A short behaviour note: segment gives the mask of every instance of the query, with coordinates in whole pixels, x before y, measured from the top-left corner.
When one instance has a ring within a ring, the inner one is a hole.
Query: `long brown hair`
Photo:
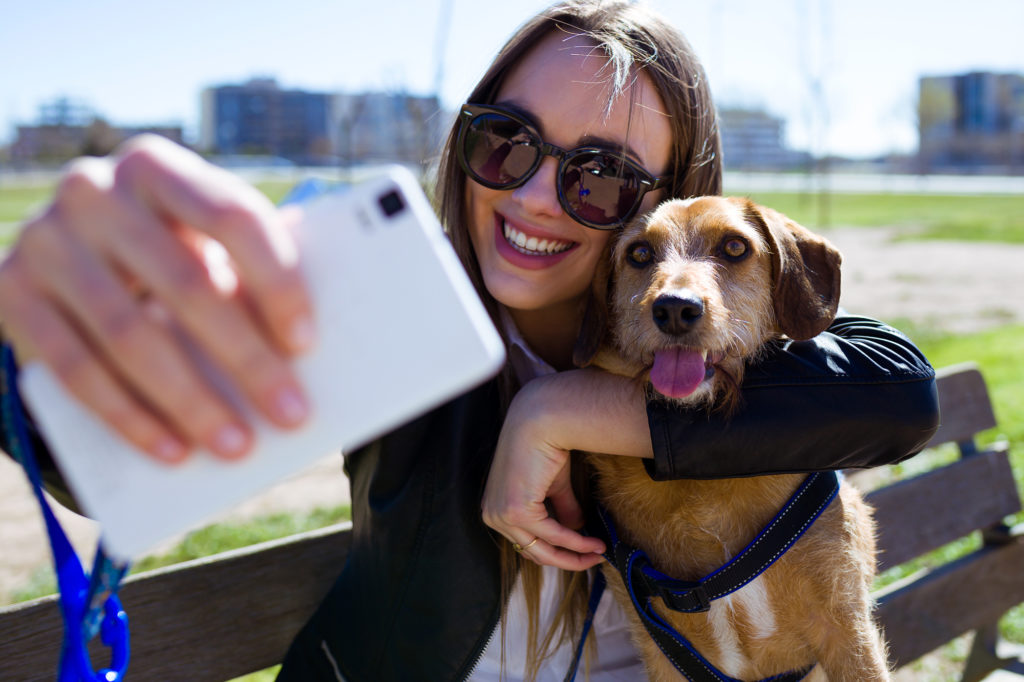
[[[704,70],[684,36],[648,7],[625,0],[565,0],[546,9],[522,25],[506,43],[466,101],[493,104],[508,72],[541,40],[555,30],[591,39],[608,57],[611,88],[608,106],[627,90],[641,71],[652,81],[663,102],[671,124],[672,144],[669,167],[673,180],[667,191],[669,199],[721,194],[722,168],[717,118]],[[465,174],[457,161],[456,146],[458,123],[451,129],[440,160],[435,197],[438,214],[477,291],[500,330],[498,303],[488,294],[470,239]],[[528,602],[530,655],[527,664],[527,679],[534,679],[539,663],[554,642],[573,637],[579,632],[582,609],[586,601],[585,574],[566,576],[567,599],[543,643],[537,644],[537,604],[539,600],[540,568],[531,561],[520,560],[505,542],[503,574],[504,598],[510,592],[517,572],[521,575]],[[508,400],[518,387],[508,367],[500,379]]]

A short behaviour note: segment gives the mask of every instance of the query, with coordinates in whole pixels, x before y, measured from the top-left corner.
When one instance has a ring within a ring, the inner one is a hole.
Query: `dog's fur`
[[[782,335],[799,340],[811,338],[828,327],[838,307],[840,254],[825,240],[778,213],[744,199],[705,197],[665,202],[649,216],[626,228],[613,244],[609,272],[599,272],[576,354],[577,365],[595,364],[613,372],[649,381],[656,352],[679,347],[707,352],[707,376],[689,396],[667,399],[727,411],[735,406],[745,363]],[[687,614],[671,611],[655,598],[655,609],[721,671],[740,680],[756,680],[819,663],[809,679],[860,682],[890,679],[882,640],[871,616],[870,583],[875,571],[873,520],[859,494],[844,482],[837,497],[806,534],[779,561],[743,589],[713,603],[708,613]],[[624,541],[645,550],[656,569],[677,579],[695,580],[711,573],[744,548],[777,512],[805,477],[797,474],[716,480],[652,481],[638,458],[590,454],[586,459],[596,473],[594,495],[608,508]],[[631,618],[633,638],[654,681],[683,679],[644,631],[615,569],[604,565],[610,587]],[[666,324],[663,302],[680,298],[701,303],[678,324]]]

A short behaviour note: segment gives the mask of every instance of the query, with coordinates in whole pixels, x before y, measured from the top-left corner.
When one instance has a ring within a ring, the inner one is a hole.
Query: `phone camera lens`
[[[397,190],[393,190],[379,197],[378,202],[382,210],[387,217],[391,217],[401,211],[405,208],[405,204],[401,196]]]

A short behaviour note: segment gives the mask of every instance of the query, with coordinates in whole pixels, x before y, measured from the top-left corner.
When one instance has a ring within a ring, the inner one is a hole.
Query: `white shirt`
[[[596,637],[596,659],[590,663],[590,682],[633,682],[647,676],[629,636],[627,615],[607,591],[596,611],[590,637]],[[518,682],[524,679],[527,647],[527,616],[525,598],[520,579],[517,578],[505,613],[504,634],[499,623],[479,662],[468,679],[472,682]],[[555,373],[554,369],[528,346],[506,311],[502,310],[502,320],[510,341],[509,360],[522,384],[535,377]],[[553,619],[562,596],[559,578],[560,569],[546,565],[542,569],[543,583],[539,607],[539,620],[541,636],[546,633]],[[565,642],[546,660],[539,670],[538,682],[562,682],[574,656],[577,642]],[[501,651],[503,634],[505,642],[505,669],[501,669]],[[576,679],[583,680],[582,662]]]

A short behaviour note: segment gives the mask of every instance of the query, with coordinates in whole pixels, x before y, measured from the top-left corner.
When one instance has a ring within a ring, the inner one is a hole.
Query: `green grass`
[[[272,668],[242,676],[228,682],[273,682],[281,666],[279,665]]]
[[[53,187],[46,185],[44,186],[7,187],[0,188],[0,222],[16,222],[24,219],[43,206],[52,193]]]
[[[936,368],[968,361],[978,364],[987,383],[999,426],[981,437],[982,443],[1001,438],[1017,445],[1014,457],[1018,475],[1024,474],[1024,325],[1012,325],[967,335],[931,334],[925,331],[916,331],[912,329],[908,332]]]
[[[799,223],[812,228],[837,227],[868,227],[883,226],[899,228],[904,239],[919,239],[1024,243],[1024,197],[1012,195],[978,196],[887,194],[829,194],[826,200],[818,195],[792,193],[755,192],[748,195],[754,201],[782,212]]]
[[[275,204],[281,201],[295,183],[288,181],[266,181],[256,183],[256,187],[260,190]]]
[[[247,523],[216,524],[190,533],[184,541],[165,554],[145,557],[133,565],[133,572],[146,571],[247,546],[312,530],[350,519],[350,506],[345,505],[324,509],[316,509],[306,514],[277,514],[259,518]]]

